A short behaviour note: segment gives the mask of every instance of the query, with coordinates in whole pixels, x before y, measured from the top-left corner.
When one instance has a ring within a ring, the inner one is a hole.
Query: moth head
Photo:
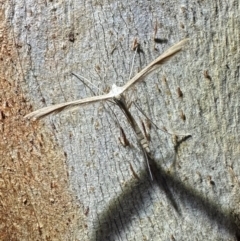
[[[112,88],[109,93],[110,93],[114,96],[112,97],[116,97],[121,95],[123,91],[122,92],[122,87],[118,87],[115,83],[114,85],[113,83]]]

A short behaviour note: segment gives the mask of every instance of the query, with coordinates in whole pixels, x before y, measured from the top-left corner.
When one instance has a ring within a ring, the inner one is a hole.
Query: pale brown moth
[[[185,39],[174,45],[166,51],[137,74],[124,85],[121,87],[119,87],[114,84],[113,84],[112,88],[109,93],[97,96],[90,97],[73,101],[67,102],[46,107],[43,108],[30,113],[25,116],[25,118],[27,118],[35,120],[48,115],[54,112],[58,112],[71,108],[75,108],[78,106],[99,101],[112,99],[113,100],[115,98],[120,99],[120,96],[127,90],[145,77],[151,72],[156,69],[159,65],[164,63],[168,60],[174,55],[181,50],[188,40],[189,39]]]
[[[108,94],[100,95],[69,102],[58,104],[40,109],[32,112],[24,117],[27,118],[31,118],[35,120],[48,115],[52,113],[62,111],[66,109],[75,108],[80,105],[99,101],[106,100],[111,100],[118,105],[125,115],[134,131],[136,135],[138,141],[140,145],[143,150],[149,171],[152,181],[153,179],[148,160],[148,157],[151,157],[148,141],[145,137],[137,123],[129,111],[123,93],[128,89],[139,81],[140,81],[150,73],[158,67],[158,65],[165,63],[171,57],[181,50],[188,40],[189,39],[184,39],[170,48],[161,55],[131,79],[123,86],[119,87],[113,84],[112,88]]]

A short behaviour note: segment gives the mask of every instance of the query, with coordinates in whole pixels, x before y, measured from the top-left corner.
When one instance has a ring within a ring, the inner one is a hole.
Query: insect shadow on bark
[[[138,179],[135,178],[131,180],[121,194],[111,200],[105,210],[99,216],[94,230],[91,235],[90,240],[102,241],[117,240],[126,240],[125,231],[131,225],[132,217],[138,215],[139,211],[144,209],[149,202],[149,200],[156,190],[154,187],[156,186],[165,192],[166,187],[164,186],[167,182],[168,187],[167,190],[171,189],[170,196],[168,192],[167,196],[175,210],[177,215],[181,215],[181,211],[178,207],[176,200],[181,200],[181,202],[190,207],[189,210],[193,209],[194,210],[198,209],[198,211],[208,218],[212,223],[217,223],[220,230],[225,230],[231,233],[239,240],[240,234],[240,228],[235,223],[234,217],[232,216],[231,211],[227,212],[218,207],[216,203],[206,199],[201,192],[200,192],[181,181],[176,177],[163,170],[160,165],[153,160],[150,163],[154,177],[154,181],[150,181],[148,175],[148,170],[146,169],[141,171]],[[166,220],[162,221],[166,223]]]

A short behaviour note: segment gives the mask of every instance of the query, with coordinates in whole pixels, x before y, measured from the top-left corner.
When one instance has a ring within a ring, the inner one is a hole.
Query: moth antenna
[[[83,76],[78,74],[78,75],[74,73],[71,74],[73,75],[83,83],[82,79],[86,81],[91,85],[97,89],[101,94],[104,94],[103,91],[102,91],[94,84],[89,80]],[[95,95],[96,95],[92,89],[85,83],[84,83],[94,94]]]
[[[130,72],[128,79],[129,80],[130,80],[132,75],[135,59],[135,58],[139,48],[139,44],[136,38],[135,37],[133,44],[132,50],[136,51],[134,53],[134,54],[131,65]],[[130,102],[127,104],[127,105],[128,110],[131,106],[132,105],[132,101],[128,101]],[[131,94],[128,99],[131,99],[133,94]]]
[[[137,53],[138,49],[138,45],[139,45],[136,39],[135,43],[136,42],[134,45],[134,46],[133,50],[135,47],[135,51],[131,66],[130,72],[128,80],[132,79],[131,78],[132,73],[134,64],[135,57]]]

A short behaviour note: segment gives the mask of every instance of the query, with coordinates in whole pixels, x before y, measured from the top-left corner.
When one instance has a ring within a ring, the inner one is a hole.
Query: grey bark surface
[[[11,18],[11,27],[15,40],[21,47],[18,51],[20,64],[24,74],[21,83],[21,88],[34,110],[50,105],[92,96],[88,88],[70,73],[81,74],[99,88],[94,90],[98,94],[105,91],[115,83],[120,86],[128,81],[134,52],[131,48],[136,37],[141,49],[134,61],[133,76],[172,45],[185,38],[190,38],[189,43],[184,50],[129,91],[127,97],[137,103],[151,120],[161,128],[165,127],[170,132],[181,134],[191,133],[191,137],[182,142],[177,148],[172,136],[152,127],[150,131],[151,140],[150,147],[154,155],[156,180],[151,182],[143,154],[129,125],[118,107],[110,104],[115,116],[104,102],[84,106],[75,110],[52,115],[39,121],[43,124],[38,132],[51,133],[54,138],[54,142],[66,156],[69,186],[76,200],[85,211],[85,232],[75,232],[69,240],[236,240],[240,240],[239,177],[240,173],[239,156],[239,77],[240,9],[238,1],[80,1],[38,1],[12,1],[5,13]],[[131,145],[125,148],[119,142],[119,124],[123,128]],[[131,111],[139,123],[146,118],[132,105]],[[178,87],[182,92],[182,97],[178,93]],[[130,163],[136,173],[131,171]]]

